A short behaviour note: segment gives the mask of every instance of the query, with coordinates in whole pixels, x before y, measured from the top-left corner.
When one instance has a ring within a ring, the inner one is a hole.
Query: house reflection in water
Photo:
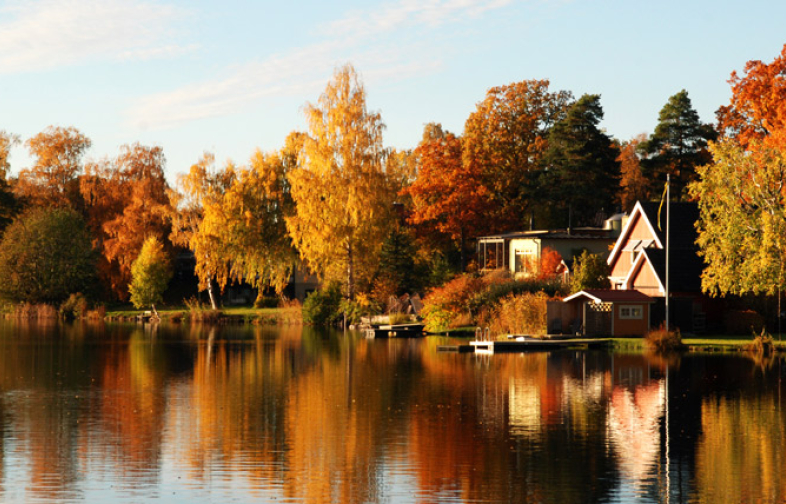
[[[650,482],[656,475],[661,446],[660,440],[661,436],[660,421],[665,413],[666,395],[666,387],[665,380],[661,379],[637,386],[632,389],[624,385],[616,385],[613,390],[608,417],[610,440],[616,453],[620,471],[623,479],[637,489]]]
[[[651,366],[643,355],[609,355],[598,359],[578,354],[571,357],[553,355],[540,358],[548,360],[548,365],[540,365],[540,373],[510,376],[508,384],[508,421],[511,435],[534,442],[543,441],[549,430],[559,426],[568,426],[573,444],[598,436],[603,437],[619,479],[616,490],[620,496],[635,498],[653,490],[659,483],[663,438],[662,422],[666,415],[667,385],[665,377],[660,368]]]

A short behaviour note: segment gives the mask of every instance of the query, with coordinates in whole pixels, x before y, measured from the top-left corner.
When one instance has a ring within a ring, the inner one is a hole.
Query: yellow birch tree
[[[294,209],[287,173],[296,166],[298,153],[303,141],[303,134],[293,133],[288,137],[285,148],[279,152],[265,154],[259,150],[252,156],[249,168],[240,170],[234,182],[224,194],[220,208],[206,214],[206,222],[215,217],[221,219],[221,223],[215,227],[231,259],[231,274],[235,280],[247,282],[259,289],[271,286],[280,295],[288,283],[297,260],[297,253],[287,232],[285,219],[292,216]]]
[[[189,172],[178,177],[177,190],[169,191],[172,225],[170,239],[175,245],[189,248],[195,255],[195,273],[199,281],[198,289],[207,291],[212,309],[218,309],[213,288],[213,280],[223,289],[230,278],[229,264],[225,245],[221,240],[222,224],[213,225],[215,220],[221,220],[223,194],[235,179],[234,167],[230,163],[225,170],[218,172],[214,169],[214,154],[206,152],[197,163],[191,166]],[[205,217],[208,211],[211,215],[206,224]],[[215,219],[218,212],[219,218]]]
[[[385,154],[382,144],[383,125],[380,114],[369,112],[366,107],[365,91],[352,65],[345,65],[337,70],[316,104],[306,104],[305,109],[309,130],[300,158],[300,167],[289,174],[292,196],[296,206],[295,214],[286,219],[288,230],[301,257],[312,271],[325,280],[344,280],[347,298],[353,299],[357,279],[371,274],[386,231],[392,204],[395,195],[383,168]]]

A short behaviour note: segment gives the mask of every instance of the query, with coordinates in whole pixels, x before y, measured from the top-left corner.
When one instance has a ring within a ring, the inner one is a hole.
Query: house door
[[[585,303],[585,335],[590,336],[612,336],[612,303]]]

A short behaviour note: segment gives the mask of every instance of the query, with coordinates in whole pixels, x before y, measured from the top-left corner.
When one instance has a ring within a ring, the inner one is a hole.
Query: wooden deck
[[[610,339],[547,339],[520,337],[506,340],[486,341],[471,341],[470,344],[474,349],[476,353],[491,353],[514,352],[539,351],[546,351],[564,348],[594,348],[606,346],[610,343]]]
[[[421,337],[424,335],[423,331],[424,325],[422,324],[413,323],[411,324],[381,325],[377,327],[373,327],[365,330],[365,334],[367,338],[404,338]]]

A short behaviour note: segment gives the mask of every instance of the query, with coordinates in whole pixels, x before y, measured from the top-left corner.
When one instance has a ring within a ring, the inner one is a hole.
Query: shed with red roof
[[[559,315],[559,322],[554,318],[550,318],[549,327],[569,327],[572,334],[586,336],[643,336],[650,330],[650,316],[651,306],[656,300],[637,290],[619,290],[587,289],[579,292],[565,298],[562,302],[563,306]]]

